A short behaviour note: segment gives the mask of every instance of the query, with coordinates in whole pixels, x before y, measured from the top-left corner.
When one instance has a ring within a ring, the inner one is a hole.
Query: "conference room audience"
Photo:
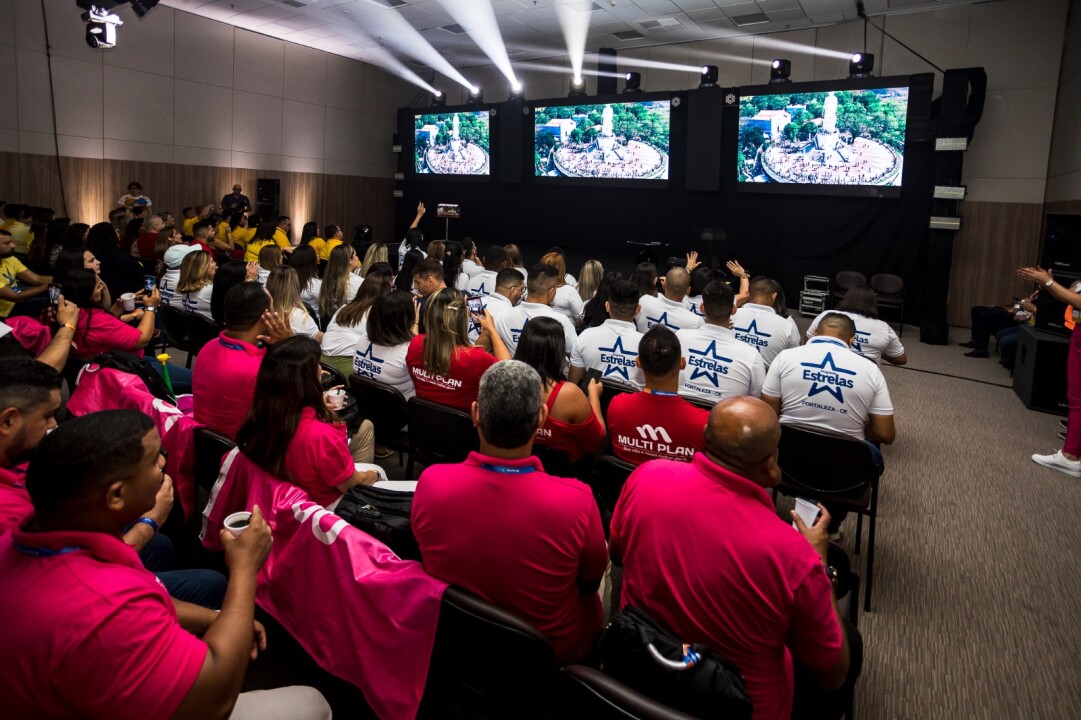
[[[74,248],[61,251],[56,260],[56,274],[54,278],[56,282],[60,282],[65,275],[72,269],[80,269],[93,270],[100,280],[100,271],[101,265],[91,251],[81,248]],[[107,287],[103,287],[101,294],[101,307],[120,317],[125,323],[137,319],[133,314],[124,314],[122,304],[119,299],[114,302],[109,293]]]
[[[580,270],[577,289],[579,296],[583,303],[587,303],[593,298],[605,274],[604,268],[600,261],[596,260],[587,260]]]
[[[607,303],[610,298],[611,285],[618,280],[623,280],[624,276],[618,271],[606,272],[598,285],[597,289],[590,300],[585,303],[582,318],[578,326],[579,332],[602,325],[610,316],[607,307]],[[636,288],[636,295],[640,296],[641,294]]]
[[[565,343],[565,353],[570,354],[577,339],[577,334],[573,324],[569,318],[550,307],[556,295],[558,279],[561,277],[556,267],[545,264],[536,264],[530,271],[527,281],[527,293],[525,299],[518,305],[505,312],[499,313],[495,323],[497,331],[510,353],[514,353],[521,333],[526,324],[533,319],[544,316],[556,319],[564,327]]]
[[[326,245],[326,240],[319,235],[320,230],[318,222],[314,221],[309,221],[303,225],[299,242],[296,249],[303,247],[310,247],[315,253],[317,261]]]
[[[425,259],[424,255],[419,249],[413,248],[406,252],[405,258],[399,258],[399,269],[394,281],[394,285],[397,290],[404,292],[413,292],[414,288],[413,282],[414,272],[418,264]]]
[[[686,268],[677,266],[670,269],[662,280],[664,290],[663,294],[657,295],[643,294],[639,300],[641,308],[636,321],[639,331],[644,333],[656,325],[661,325],[674,332],[683,329],[695,329],[701,326],[702,320],[699,316],[689,310],[685,301],[690,287],[690,275]]]
[[[237,261],[227,261],[216,270],[210,302],[211,316],[214,322],[221,327],[225,327],[225,317],[224,312],[225,302],[228,292],[237,285],[244,282],[255,281],[258,276],[259,267],[257,263],[245,263]]]
[[[508,267],[518,270],[522,274],[523,278],[528,275],[528,271],[520,249],[518,245],[512,243],[504,246],[504,248],[507,252]]]
[[[479,260],[477,247],[472,238],[466,237],[460,240],[463,250],[462,270],[471,278],[480,273],[484,269]]]
[[[780,299],[783,305],[782,291],[778,283],[765,276],[757,276],[750,281],[747,301],[735,311],[732,317],[732,326],[735,331],[737,339],[753,347],[760,353],[764,365],[767,370],[775,357],[784,350],[799,346],[800,342],[799,331],[792,319],[779,313],[774,304]]]
[[[9,231],[0,230],[0,317],[8,317],[14,315],[38,315],[47,303],[47,285],[53,279],[49,276],[41,276],[26,267],[15,254],[14,238]]]
[[[324,401],[319,360],[321,353],[318,343],[309,337],[295,336],[270,345],[259,367],[252,404],[246,420],[237,433],[237,444],[248,458],[277,478],[294,484],[306,491],[313,501],[325,506],[335,503],[348,488],[360,484],[373,484],[380,476],[373,470],[356,470],[350,449],[345,425]]]
[[[435,260],[442,262],[445,256],[445,242],[442,240],[434,240],[429,242],[426,251],[428,256]]]
[[[144,222],[143,218],[136,218],[129,221],[120,235],[119,244],[120,248],[138,258],[138,250],[136,244],[138,238],[141,233]]]
[[[153,253],[153,265],[143,267],[148,273],[160,278],[167,269],[164,259],[165,254],[171,247],[182,243],[183,239],[179,231],[174,226],[166,225],[157,233]]]
[[[495,280],[495,288],[493,292],[484,298],[484,307],[494,319],[504,312],[516,306],[520,303],[525,291],[525,276],[515,268],[508,267],[498,273]]]
[[[259,268],[256,280],[265,286],[270,273],[275,269],[283,267],[284,256],[280,247],[273,243],[265,244],[259,251],[258,256]]]
[[[5,220],[0,226],[0,230],[8,232],[13,238],[15,249],[15,253],[23,259],[28,257],[30,242],[30,232],[31,206],[18,203],[7,203],[3,208],[3,213]]]
[[[529,365],[513,360],[494,364],[481,378],[478,398],[471,411],[481,446],[462,463],[429,465],[420,476],[412,506],[411,521],[426,570],[434,576],[475,593],[483,599],[522,617],[550,639],[560,664],[570,662],[588,655],[602,626],[601,600],[597,591],[608,561],[599,512],[589,488],[578,480],[552,477],[531,454],[537,428],[546,418],[539,375]]]
[[[298,283],[301,288],[301,298],[305,305],[315,311],[320,316],[319,298],[322,282],[319,276],[319,260],[315,249],[310,245],[301,243],[290,256],[289,266],[297,272]]]
[[[575,287],[566,281],[569,276],[566,272],[563,255],[554,252],[550,252],[541,258],[541,264],[548,264],[557,269],[556,284],[556,293],[550,305],[552,309],[564,315],[575,325],[581,320],[584,310],[584,304]]]
[[[530,322],[523,331],[513,359],[526,363],[539,373],[542,383],[542,399],[547,411],[546,420],[537,428],[535,444],[565,453],[570,462],[578,462],[583,456],[597,451],[605,441],[606,431],[600,402],[603,386],[593,378],[588,385],[588,395],[581,390],[576,381],[567,382],[563,370],[565,358],[563,328],[558,322],[551,318],[541,317]]]
[[[378,296],[370,308],[364,334],[358,339],[353,359],[353,373],[394,388],[407,398],[416,394],[410,371],[406,363],[406,356],[413,337],[417,334],[420,310],[419,303],[411,294],[395,291]]]
[[[424,202],[418,202],[415,216],[398,248],[398,261],[399,271],[403,270],[403,262],[407,253],[414,249],[421,250],[424,243],[424,234],[419,228],[420,222],[426,212],[426,208]]]
[[[677,331],[685,366],[680,375],[680,394],[688,398],[714,403],[727,398],[747,395],[760,396],[766,370],[759,354],[748,345],[736,339],[730,323],[735,299],[732,289],[724,282],[715,279],[704,288],[699,310],[705,321],[700,328]]]
[[[351,245],[340,244],[330,252],[329,259],[323,275],[319,291],[317,311],[321,317],[330,318],[341,307],[353,299],[364,281],[357,272],[360,268],[360,262],[355,251]]]
[[[275,243],[285,251],[288,252],[294,246],[291,237],[291,230],[292,226],[290,217],[282,215],[277,217],[275,227],[273,238]]]
[[[808,339],[812,338],[816,333],[819,322],[829,312],[841,313],[851,318],[855,326],[855,338],[852,342],[851,349],[858,354],[878,364],[883,360],[893,365],[903,365],[907,363],[907,354],[896,333],[889,324],[879,319],[876,295],[872,289],[863,284],[849,289],[840,303],[831,311],[824,311],[813,320],[806,333]],[[986,348],[986,336],[983,347]]]
[[[420,299],[420,320],[419,329],[422,334],[425,330],[426,306],[429,299],[433,294],[447,287],[444,281],[445,277],[442,264],[433,259],[425,258],[416,264],[412,271],[413,282],[410,290],[415,292]]]
[[[444,255],[442,261],[445,280],[450,278],[451,282],[450,286],[463,292],[467,289],[471,277],[461,268],[464,261],[464,250],[460,242],[449,240],[445,242]]]
[[[569,377],[572,383],[579,384],[591,368],[600,374],[601,379],[622,384],[640,390],[645,387],[642,373],[635,360],[642,335],[637,329],[634,320],[640,309],[638,289],[633,283],[620,279],[612,283],[605,306],[606,314],[611,316],[599,326],[583,329],[579,335],[571,352]]]
[[[495,290],[496,277],[501,270],[508,266],[506,252],[502,246],[492,245],[485,249],[482,263],[483,270],[469,279],[465,291],[467,295],[489,295]]]
[[[144,268],[146,267],[145,263],[155,261],[154,250],[156,246],[158,234],[164,226],[164,222],[159,215],[152,215],[141,223],[140,231],[131,247],[132,255],[144,262]]]
[[[617,394],[607,408],[607,421],[612,449],[615,455],[626,461],[637,465],[655,458],[662,458],[690,462],[694,454],[705,449],[703,432],[709,412],[688,402],[678,395],[680,372],[685,366],[678,337],[664,326],[656,326],[641,337],[635,361],[644,376],[645,390],[637,392]]]
[[[970,352],[964,354],[968,357],[979,358],[989,358],[989,342],[991,335],[995,335],[997,340],[998,333],[1007,329],[1015,330],[1019,324],[1029,321],[1035,315],[1037,308],[1035,304],[1039,296],[1039,288],[1025,298],[1015,298],[1013,305],[995,306],[973,306],[970,310],[970,341],[958,343],[961,347],[969,348]],[[998,346],[1001,352],[1001,341]]]
[[[211,307],[214,280],[218,267],[210,252],[198,251],[187,255],[182,262],[180,275],[176,290],[173,294],[169,306],[185,312],[197,314],[212,322],[213,318]]]
[[[366,274],[372,266],[378,263],[389,263],[389,253],[386,245],[382,243],[377,242],[370,245],[366,251],[362,263],[362,269]]]
[[[635,266],[630,277],[630,281],[634,283],[638,287],[640,296],[645,296],[658,297],[657,285],[658,275],[658,270],[656,264],[649,262],[641,262]]]
[[[737,667],[745,681],[755,720],[787,720],[791,718],[839,718],[843,713],[862,664],[862,641],[857,631],[840,614],[826,569],[829,515],[826,511],[808,528],[794,511],[790,515],[799,532],[779,517],[766,490],[777,485],[782,475],[777,463],[780,429],[776,417],[762,401],[747,397],[726,399],[713,408],[704,432],[706,448],[690,464],[659,460],[643,464],[628,477],[612,517],[609,550],[613,563],[623,567],[621,607],[634,606],[685,642],[704,644]]]
[[[340,246],[344,243],[344,233],[339,225],[327,225],[324,229],[324,243],[320,253],[320,259],[328,261],[334,249]]]
[[[163,259],[165,271],[158,280],[158,289],[164,304],[171,304],[180,280],[180,274],[184,258],[189,254],[201,251],[197,246],[181,243],[169,247],[165,252]]]
[[[339,310],[330,320],[321,343],[323,356],[322,360],[334,366],[345,375],[349,375],[353,370],[353,359],[357,344],[365,328],[370,308],[378,297],[393,290],[392,281],[393,268],[387,263],[381,262],[368,267],[363,284],[353,299]]]
[[[322,340],[323,335],[311,312],[301,299],[299,284],[296,271],[292,267],[282,266],[271,271],[266,282],[266,288],[271,297],[274,309],[287,321],[295,334],[313,338],[317,343]]]
[[[262,248],[272,245],[277,246],[275,239],[275,234],[277,227],[273,222],[265,221],[261,221],[256,226],[255,234],[245,247],[244,262],[259,261]]]
[[[566,251],[562,247],[556,246],[552,246],[547,250],[545,254],[554,253],[560,256],[564,268],[569,267],[569,265]],[[577,289],[578,281],[573,275],[568,272],[564,272],[563,277],[563,282],[567,285],[574,289]]]
[[[251,694],[239,693],[250,658],[266,649],[265,629],[253,618],[256,577],[271,548],[271,530],[256,507],[248,530],[237,537],[221,531],[231,578],[220,612],[172,599],[158,581],[141,566],[135,553],[120,537],[123,530],[153,507],[166,477],[160,439],[151,418],[133,410],[116,410],[73,419],[46,436],[26,473],[26,485],[35,514],[0,538],[0,561],[6,589],[0,596],[0,664],[21,668],[20,673],[3,673],[0,682],[5,714],[17,717],[211,717],[330,718],[329,705],[312,688],[290,688]]]

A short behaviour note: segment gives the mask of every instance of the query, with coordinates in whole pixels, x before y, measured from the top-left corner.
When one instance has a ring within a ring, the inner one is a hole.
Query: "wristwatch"
[[[825,571],[830,581],[832,587],[836,588],[839,574],[837,569],[833,566],[829,565],[823,565]]]
[[[1044,286],[1048,288],[1052,286],[1054,282],[1054,278],[1049,278],[1044,284]]]
[[[159,307],[155,306],[146,306],[143,308],[145,312],[149,312],[156,313]]]

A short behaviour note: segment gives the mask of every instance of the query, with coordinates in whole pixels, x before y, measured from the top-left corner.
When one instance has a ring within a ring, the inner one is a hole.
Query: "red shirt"
[[[708,421],[709,411],[695,406],[676,395],[637,392],[620,394],[613,398],[607,412],[608,429],[613,452],[622,459],[636,465],[658,457],[689,462],[696,451],[705,451],[704,428]]]
[[[233,439],[245,419],[254,397],[256,379],[265,351],[248,343],[227,337],[223,332],[217,340],[207,343],[201,350],[193,371],[193,386],[194,418],[197,422]]]
[[[146,260],[153,260],[155,257],[154,251],[156,246],[158,236],[158,232],[151,232],[145,231],[140,233],[136,240],[137,250],[140,258]]]
[[[567,454],[571,462],[577,462],[584,454],[596,451],[604,441],[606,432],[604,427],[592,411],[586,421],[576,424],[566,422],[553,418],[551,413],[557,397],[565,382],[560,380],[554,386],[547,401],[548,415],[544,425],[537,429],[535,443]]]
[[[406,360],[417,396],[430,401],[462,410],[469,411],[478,394],[480,378],[486,370],[498,361],[481,347],[456,348],[452,356],[448,376],[428,372],[424,367],[423,358],[425,335],[418,335],[412,339],[407,351]]]
[[[331,424],[317,420],[314,408],[304,408],[296,431],[286,451],[285,467],[292,482],[306,491],[313,501],[325,506],[338,500],[342,494],[336,487],[352,477],[355,472],[355,465],[349,450],[346,425],[339,423]]]
[[[607,567],[606,547],[598,509],[589,488],[577,480],[549,476],[535,457],[512,460],[495,459],[473,451],[464,463],[429,466],[421,475],[412,506],[412,526],[422,554],[425,569],[435,577],[460,586],[532,623],[552,641],[558,658],[564,663],[582,657],[591,647],[602,625],[600,596],[595,592],[582,595],[576,581],[598,582]]]
[[[0,577],[4,577],[4,590],[0,595],[0,688],[5,717],[34,718],[163,718],[172,716],[192,688],[208,651],[206,644],[180,627],[173,602],[158,579],[143,567],[135,551],[116,536],[91,532],[27,533],[17,526],[0,538]],[[42,548],[61,551],[50,556],[41,556]]]
[[[141,332],[136,328],[126,324],[110,313],[99,308],[81,309],[73,340],[73,352],[80,358],[89,359],[100,353],[118,350],[131,353],[141,358],[144,353],[142,348],[136,348],[142,337]]]
[[[689,464],[662,460],[645,463],[631,474],[621,494],[611,522],[610,552],[624,563],[622,605],[633,605],[672,630],[684,642],[703,642],[736,665],[743,675],[754,707],[754,720],[787,720],[791,715],[793,696],[793,656],[809,668],[828,669],[841,659],[843,636],[832,606],[830,585],[818,554],[796,530],[776,515],[773,502],[762,487],[717,465],[701,452]]]
[[[18,524],[21,520],[32,512],[33,508],[29,495],[25,487],[25,480],[26,464],[11,468],[0,468],[0,534]]]

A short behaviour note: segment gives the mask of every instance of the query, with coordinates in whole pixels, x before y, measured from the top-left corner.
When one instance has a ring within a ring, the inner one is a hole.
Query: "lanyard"
[[[85,548],[78,546],[73,546],[63,547],[58,549],[42,548],[26,546],[16,542],[12,544],[19,553],[31,556],[48,558],[68,554]]]
[[[672,397],[678,396],[678,392],[659,391],[661,390],[650,389],[649,394],[660,396],[674,396]]]
[[[223,338],[219,336],[219,341],[221,345],[229,349],[237,351],[243,351],[244,347],[238,344],[228,342]]]
[[[537,469],[531,465],[518,467],[516,466],[508,466],[483,463],[481,466],[483,469],[503,474],[528,474],[533,472]]]

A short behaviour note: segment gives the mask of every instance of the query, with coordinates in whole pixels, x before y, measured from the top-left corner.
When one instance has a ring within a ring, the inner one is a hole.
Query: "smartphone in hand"
[[[49,305],[55,310],[58,306],[58,301],[59,297],[62,293],[62,285],[58,283],[49,283],[48,288]]]
[[[471,295],[467,297],[467,305],[470,316],[479,317],[483,316],[484,310],[484,306],[483,297],[479,295]]]

